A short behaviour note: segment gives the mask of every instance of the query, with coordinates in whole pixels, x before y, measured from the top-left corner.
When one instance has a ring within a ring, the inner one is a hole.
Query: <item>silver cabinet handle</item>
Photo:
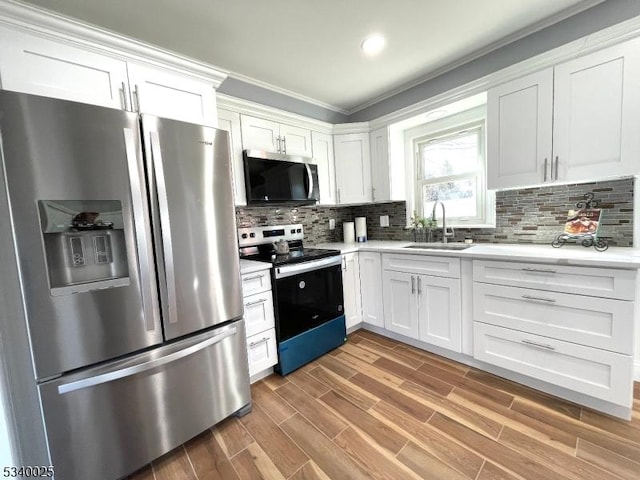
[[[276,144],[277,152],[280,153],[281,153],[281,138],[279,135],[276,139]]]
[[[375,187],[372,186],[371,188],[372,200],[373,201],[375,201]]]
[[[286,154],[287,152],[286,141],[286,137],[283,136],[282,139],[283,149],[283,153]]]
[[[95,386],[138,374],[159,367],[186,357],[196,353],[223,340],[228,337],[235,335],[237,332],[236,326],[224,332],[216,335],[196,344],[161,357],[146,362],[105,373],[84,379],[75,381],[58,386],[58,394],[65,394],[78,390]]]
[[[415,294],[415,280],[414,276],[411,276],[411,293],[414,294]]]
[[[555,270],[551,269],[534,268],[528,267],[524,267],[526,268],[522,268],[522,271],[534,273],[548,273],[553,274],[557,273]]]
[[[544,176],[543,181],[546,182],[548,177],[548,158],[545,157],[544,162]]]
[[[121,84],[120,92],[122,105],[125,111],[129,111],[129,107],[127,101],[126,88],[124,80]]]
[[[554,299],[547,298],[543,297],[539,297],[527,295],[522,295],[522,298],[526,300],[534,301],[538,301],[548,303],[556,303],[556,300]]]
[[[529,346],[541,348],[548,350],[555,351],[555,347],[554,347],[550,345],[533,342],[525,339],[524,339],[520,342],[522,343]]]
[[[150,140],[150,148],[151,162],[154,173],[154,177],[156,181],[155,190],[152,194],[156,197],[160,217],[159,227],[162,234],[161,249],[164,261],[160,263],[164,264],[164,282],[160,281],[159,286],[162,294],[162,298],[165,302],[164,308],[167,314],[165,318],[168,318],[170,324],[178,322],[177,310],[177,299],[174,266],[172,240],[167,191],[165,181],[164,169],[159,138],[158,133],[154,131],[149,132]]]
[[[141,109],[140,108],[140,97],[139,88],[137,84],[134,87],[133,95],[134,103],[134,110],[131,110],[140,113]]]
[[[557,155],[555,158],[555,180],[558,180],[558,170],[559,158]]]
[[[337,189],[337,203],[340,204],[340,189]]]
[[[144,167],[138,160],[139,151],[136,146],[138,141],[139,133],[126,127],[123,132],[129,177],[132,185],[138,184],[138,188],[131,188],[131,200],[133,211],[133,215],[136,220],[135,225],[136,250],[138,258],[137,267],[141,285],[141,297],[147,331],[153,331],[160,322],[160,315],[156,289],[153,287],[155,274],[153,263],[153,248],[151,240],[151,233],[145,225],[149,225],[149,216],[147,208],[147,191],[141,178],[144,178]]]
[[[250,343],[249,346],[251,348],[266,342],[269,340],[269,337],[264,337],[261,339]]]
[[[256,275],[251,277],[247,277],[243,278],[243,282],[259,279],[263,278],[265,276],[261,274],[262,275]]]
[[[245,306],[251,306],[261,304],[266,302],[268,300],[264,298],[261,298],[261,299],[254,301],[246,303],[245,302]]]
[[[344,268],[342,268],[345,273],[347,270],[347,264],[346,259],[344,256],[342,259],[342,267]]]
[[[421,295],[422,293],[421,281],[421,277],[418,276],[417,279],[417,285],[418,295]]]

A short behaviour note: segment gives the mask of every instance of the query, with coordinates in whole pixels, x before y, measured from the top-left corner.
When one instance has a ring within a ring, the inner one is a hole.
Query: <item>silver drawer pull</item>
[[[260,304],[264,303],[268,300],[264,298],[261,298],[261,299],[251,302],[246,303],[245,305],[246,307]]]
[[[526,267],[521,269],[524,270],[522,271],[537,273],[546,273],[555,274],[556,272],[555,270],[551,269],[546,269],[536,268]]]
[[[554,347],[550,345],[542,344],[530,341],[525,339],[521,341],[522,343],[526,345],[545,349],[555,351],[555,347]]]
[[[526,295],[522,295],[522,298],[526,300],[535,301],[539,301],[549,303],[554,303],[557,301],[554,299]]]
[[[262,275],[258,275],[250,277],[243,278],[243,282],[259,279],[263,278],[265,276],[261,274]]]
[[[263,343],[267,342],[269,339],[269,337],[263,337],[263,338],[257,341],[251,342],[249,345],[249,347],[254,347]]]

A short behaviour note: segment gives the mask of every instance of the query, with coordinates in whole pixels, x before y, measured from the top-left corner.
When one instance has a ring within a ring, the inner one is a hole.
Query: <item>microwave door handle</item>
[[[166,311],[168,315],[169,324],[177,323],[178,319],[176,310],[177,302],[172,242],[168,200],[159,137],[157,131],[149,131],[151,162],[153,166],[157,196],[157,201],[160,224],[159,232],[161,236],[164,278],[165,282],[159,281],[160,288],[166,300],[163,307]]]
[[[147,225],[149,225],[148,211],[145,209],[146,195],[144,183],[144,168],[138,160],[139,151],[136,147],[138,135],[133,129],[125,128],[123,132],[125,144],[125,151],[131,187],[131,200],[133,213],[136,242],[137,262],[137,270],[141,288],[141,298],[147,331],[154,331],[160,323],[160,319],[157,294],[154,284],[155,272],[153,268],[153,249]]]
[[[311,199],[313,198],[314,184],[312,172],[311,168],[309,164],[305,164],[306,170],[307,170],[308,180],[309,190],[307,199]]]

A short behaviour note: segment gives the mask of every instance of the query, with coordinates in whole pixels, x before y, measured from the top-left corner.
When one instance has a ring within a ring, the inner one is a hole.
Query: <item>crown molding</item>
[[[188,57],[91,25],[79,21],[74,19],[14,0],[0,0],[0,24],[16,29],[71,45],[93,50],[111,56],[148,64],[197,77],[210,82],[217,88],[228,75],[227,71]]]
[[[218,109],[230,110],[238,113],[262,118],[280,123],[292,124],[298,126],[311,130],[329,134],[333,132],[334,125],[330,123],[325,122],[282,110],[262,104],[216,92],[217,106]]]
[[[338,124],[334,125],[333,134],[349,134],[368,133],[372,130],[370,126],[370,122],[355,122],[357,123],[352,123]]]
[[[640,16],[638,16],[571,42],[528,59],[522,61],[437,95],[369,121],[372,129],[383,127],[432,110],[440,108],[448,104],[485,91],[500,84],[508,82],[543,69],[552,67],[558,64],[640,36]]]
[[[349,110],[341,108],[295,92],[250,77],[234,72],[230,72],[229,76],[245,83],[249,84],[284,95],[294,99],[320,107],[324,109],[345,115],[349,115]]]

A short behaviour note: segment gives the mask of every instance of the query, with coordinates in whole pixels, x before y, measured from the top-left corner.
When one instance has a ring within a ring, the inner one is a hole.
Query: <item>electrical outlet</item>
[[[389,216],[387,215],[382,215],[384,216],[380,216],[380,226],[383,227],[389,227]]]
[[[334,230],[335,228],[335,219],[329,219],[329,228],[330,230]]]

